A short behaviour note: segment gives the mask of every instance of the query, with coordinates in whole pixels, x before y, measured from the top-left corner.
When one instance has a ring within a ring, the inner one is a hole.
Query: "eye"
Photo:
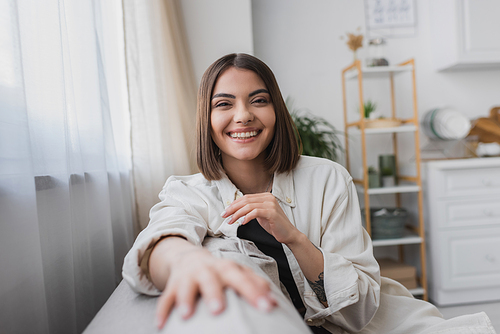
[[[230,106],[230,104],[228,102],[222,101],[217,103],[214,106],[214,108],[221,108]]]
[[[266,104],[268,103],[268,99],[267,99],[263,97],[259,97],[257,98],[253,101],[252,102],[252,103],[257,104]]]

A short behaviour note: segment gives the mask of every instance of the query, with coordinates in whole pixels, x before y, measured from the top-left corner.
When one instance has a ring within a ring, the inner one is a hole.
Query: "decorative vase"
[[[392,153],[388,155],[379,155],[379,168],[381,176],[382,187],[391,187],[396,185],[396,166],[395,157]]]

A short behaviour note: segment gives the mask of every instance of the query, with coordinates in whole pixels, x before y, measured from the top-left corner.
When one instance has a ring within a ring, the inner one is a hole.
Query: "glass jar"
[[[369,41],[368,52],[369,56],[367,62],[367,66],[388,66],[389,64],[385,56],[385,49],[386,43],[383,38],[376,38]]]

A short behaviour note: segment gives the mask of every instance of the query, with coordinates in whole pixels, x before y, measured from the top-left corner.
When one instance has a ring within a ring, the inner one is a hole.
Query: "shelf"
[[[391,73],[396,73],[407,72],[412,71],[413,67],[412,65],[406,65],[404,66],[391,66],[369,67],[362,67],[363,78],[374,78],[387,76]],[[358,72],[356,68],[346,72],[345,77],[347,79],[354,79],[358,77]]]
[[[392,187],[368,188],[368,195],[385,194],[408,193],[413,192],[419,192],[421,188],[417,185],[410,185],[407,184],[403,185],[399,185]],[[359,193],[363,193],[364,189],[362,185],[356,184],[356,188]]]
[[[415,296],[424,295],[425,291],[423,288],[419,287],[414,289],[409,289],[409,292],[413,295]]]
[[[417,131],[417,127],[413,124],[406,124],[399,126],[395,127],[379,128],[365,128],[365,134],[377,134],[396,133],[413,132]],[[354,134],[359,134],[362,132],[361,131],[358,127],[354,127],[353,129]]]
[[[421,186],[420,169],[420,150],[418,136],[419,128],[416,87],[415,66],[414,58],[392,66],[368,67],[364,66],[360,60],[356,60],[342,70],[342,94],[345,125],[344,132],[346,139],[346,166],[352,176],[352,162],[358,169],[360,162],[363,173],[357,176],[362,179],[353,179],[358,193],[367,207],[362,210],[365,215],[373,204],[371,195],[392,194],[383,200],[394,203],[389,206],[418,208],[417,219],[410,228],[405,229],[403,237],[395,239],[372,240],[373,248],[388,246],[384,251],[392,253],[397,251],[399,260],[405,260],[405,253],[402,245],[411,245],[411,255],[420,258],[420,287],[409,290],[414,296],[421,295],[423,300],[427,300],[426,250],[424,237],[423,204],[423,194]],[[397,133],[408,133],[408,136],[416,136],[413,141],[415,158],[413,161],[416,169],[411,173],[397,173],[397,185],[390,187],[368,188],[367,169],[369,163],[368,154],[372,158],[373,153],[381,152],[377,148],[373,151],[373,135],[387,134],[386,137],[392,137],[392,151],[396,163],[400,161],[398,154],[402,149],[407,150],[410,144],[398,147],[397,141],[404,136]],[[348,96],[357,106],[362,105],[366,101],[363,92],[365,86],[383,84],[388,83],[391,105],[385,112],[390,113],[391,118],[402,122],[368,122],[358,110],[357,114],[348,115]],[[403,87],[412,97],[407,96],[406,109],[413,105],[413,116],[404,116],[397,111],[395,86],[399,86],[399,80],[408,81],[409,85]],[[361,145],[361,159],[359,159],[359,151],[350,150],[357,153],[356,159],[351,159],[349,154],[352,136]],[[367,216],[363,223],[368,233],[372,235],[372,227],[371,220]],[[413,203],[407,203],[402,193],[412,194]],[[357,89],[357,95],[348,94],[348,90]],[[399,124],[399,126],[378,128],[373,126],[385,125],[390,126]],[[416,211],[407,208],[411,213]],[[398,81],[394,78],[399,75]],[[364,130],[359,130],[362,125]],[[367,135],[372,136],[368,140]]]
[[[414,233],[407,230],[406,230],[404,235],[402,238],[388,239],[382,239],[374,240],[372,241],[373,247],[390,246],[400,245],[411,244],[418,244],[422,243],[423,239],[421,237]]]

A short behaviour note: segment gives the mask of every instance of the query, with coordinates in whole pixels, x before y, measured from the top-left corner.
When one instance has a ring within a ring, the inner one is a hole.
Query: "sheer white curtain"
[[[190,174],[197,171],[195,159],[195,142],[196,86],[187,44],[178,0],[123,0],[127,64],[129,83],[130,110],[132,123],[132,141],[134,184],[137,205],[138,223],[135,227],[136,233],[148,224],[150,208],[159,201],[158,195],[167,178],[171,175]]]
[[[120,279],[122,261],[133,240],[133,217],[132,204],[128,101],[125,70],[122,11],[121,1],[15,0],[0,0],[0,333],[77,333],[82,331],[111,293]]]

